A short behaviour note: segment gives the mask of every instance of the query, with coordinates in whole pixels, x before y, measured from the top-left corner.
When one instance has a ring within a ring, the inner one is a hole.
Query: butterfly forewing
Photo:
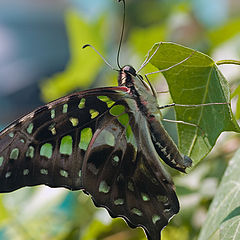
[[[83,159],[86,149],[87,129],[91,129],[92,134],[95,132],[98,120],[105,115],[109,108],[114,102],[101,95],[105,93],[104,89],[92,90],[71,95],[52,102],[17,120],[2,132],[0,136],[0,192],[9,192],[24,186],[31,186],[41,184],[45,184],[52,187],[58,187],[63,186],[75,190],[82,188],[81,177],[81,171]],[[106,94],[111,95],[111,99],[119,99],[121,95],[121,91],[114,91],[106,88]]]

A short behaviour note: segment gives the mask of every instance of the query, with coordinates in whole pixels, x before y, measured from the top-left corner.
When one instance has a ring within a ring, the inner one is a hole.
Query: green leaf
[[[224,240],[228,240],[230,239],[234,240],[240,239],[240,230],[239,226],[240,218],[240,173],[240,167],[239,163],[240,159],[240,150],[238,150],[235,155],[231,160],[227,169],[223,177],[214,199],[210,207],[207,218],[203,227],[200,233],[198,240],[219,239]]]
[[[209,56],[194,50],[172,43],[155,44],[150,53],[150,57],[159,46],[159,48],[151,59],[150,63],[159,69],[166,69],[182,61],[182,63],[169,69],[169,70],[162,72],[168,84],[170,93],[174,103],[186,105],[195,105],[210,103],[230,103],[230,92],[227,81],[219,70],[214,62]],[[199,127],[182,124],[178,124],[179,149],[183,153],[191,157],[195,164],[206,156],[212,148],[221,132],[226,131],[233,131],[240,132],[240,129],[234,117],[229,104],[216,105],[192,107],[175,107],[176,119],[185,122],[195,124]],[[187,59],[186,62],[182,60]]]

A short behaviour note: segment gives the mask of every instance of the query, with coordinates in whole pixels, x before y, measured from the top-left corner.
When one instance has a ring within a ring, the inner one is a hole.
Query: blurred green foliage
[[[74,193],[64,189],[55,190],[43,187],[21,189],[13,193],[0,195],[0,240],[8,240],[37,240],[41,239],[48,240],[92,240],[96,239],[115,240],[142,240],[146,238],[141,229],[131,229],[120,219],[111,219],[106,212],[95,207],[89,197],[80,192]],[[193,1],[189,0],[182,1],[152,0],[127,0],[127,15],[125,37],[120,56],[120,63],[131,64],[137,68],[141,65],[147,53],[156,42],[163,41],[173,41],[204,52],[212,56],[224,46],[231,46],[240,59],[239,20],[240,5],[237,12],[235,5],[229,6],[227,19],[220,25],[208,27],[198,19],[193,9]],[[65,71],[44,80],[41,85],[42,97],[47,102],[77,90],[86,89],[92,87],[116,85],[117,73],[109,69],[92,49],[81,49],[84,44],[91,44],[105,57],[115,61],[121,27],[122,9],[117,2],[111,0],[110,7],[103,12],[100,17],[91,21],[73,8],[69,8],[66,12],[66,28],[68,33],[71,58]],[[177,190],[181,205],[180,213],[172,219],[170,223],[163,231],[162,240],[174,239],[189,240],[196,239],[203,224],[210,204],[213,198],[220,180],[230,159],[240,144],[240,139],[238,135],[223,136],[215,147],[212,153],[187,175],[180,174],[175,171],[171,170]],[[239,75],[228,79],[231,90],[236,89],[234,97],[239,97],[240,92],[238,87],[240,79]],[[166,90],[166,84],[161,76],[156,76],[153,82],[158,90]],[[154,71],[152,66],[146,66],[142,72]],[[163,103],[169,99],[168,94],[161,99]],[[240,104],[238,104],[238,118],[240,115]],[[223,51],[222,59],[226,58]],[[237,39],[233,44],[232,39]]]
[[[55,74],[56,75],[45,81],[41,84],[42,96],[45,101],[48,102],[68,93],[78,88],[87,88],[94,80],[97,76],[99,69],[102,64],[101,60],[95,52],[90,49],[81,49],[86,43],[91,44],[101,52],[103,53],[103,46],[104,36],[103,32],[104,22],[104,16],[95,23],[89,23],[85,21],[81,17],[74,9],[69,9],[66,13],[66,27],[69,39],[69,42],[71,58],[64,72]],[[96,35],[100,37],[95,38]]]

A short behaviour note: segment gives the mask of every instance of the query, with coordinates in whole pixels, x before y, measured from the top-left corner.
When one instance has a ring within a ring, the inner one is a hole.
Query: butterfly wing
[[[9,192],[22,187],[43,184],[53,187],[65,187],[72,190],[84,189],[91,194],[96,205],[105,207],[113,217],[122,216],[131,227],[143,226],[149,239],[158,240],[162,229],[168,222],[171,217],[179,211],[179,204],[170,178],[162,166],[151,139],[148,124],[145,118],[137,108],[135,100],[128,92],[128,87],[115,87],[90,90],[70,95],[52,102],[19,119],[0,133],[0,192]]]
[[[138,111],[133,101],[130,108],[124,101],[121,105],[115,105],[118,110],[108,112],[102,121],[98,122],[98,128],[95,132],[84,157],[82,170],[83,174],[82,179],[85,189],[91,194],[96,206],[102,206],[106,208],[112,217],[122,216],[131,227],[135,227],[140,226],[144,228],[149,240],[159,240],[161,235],[161,230],[167,225],[169,221],[179,210],[179,203],[173,188],[173,184],[168,174],[163,168],[152,142],[147,122],[142,113]],[[131,98],[126,101],[131,103]]]
[[[50,103],[17,120],[0,133],[0,192],[9,192],[25,186],[30,186],[44,184],[53,187],[65,187],[74,190],[82,189],[81,176],[81,172],[82,164],[86,148],[86,140],[88,136],[82,133],[84,129],[90,128],[93,134],[96,129],[99,116],[104,115],[108,110],[110,105],[114,104],[114,100],[111,100],[105,96],[109,96],[117,101],[121,99],[126,89],[123,87],[117,87],[113,88],[104,88],[85,91],[77,93],[61,98]]]

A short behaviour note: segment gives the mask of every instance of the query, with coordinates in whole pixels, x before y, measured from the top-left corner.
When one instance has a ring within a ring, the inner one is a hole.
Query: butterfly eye
[[[131,74],[132,76],[136,76],[136,70],[131,66],[127,65],[123,67],[123,71],[127,74]]]

